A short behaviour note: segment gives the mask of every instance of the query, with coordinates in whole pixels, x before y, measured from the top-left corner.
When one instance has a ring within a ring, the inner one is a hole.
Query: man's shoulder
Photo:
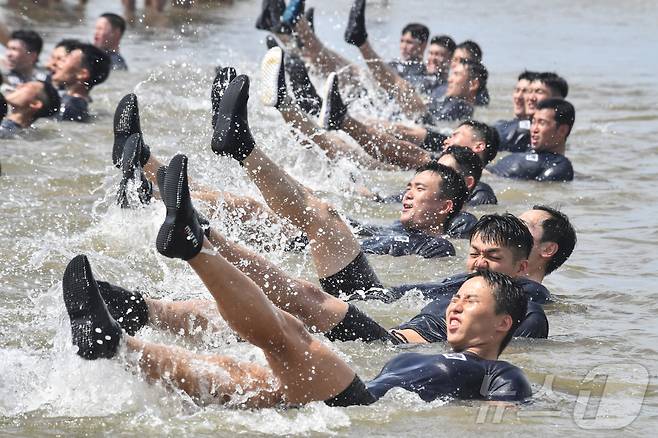
[[[508,362],[500,360],[488,360],[481,362],[485,369],[488,381],[486,387],[486,393],[485,398],[492,400],[500,400],[519,401],[532,396],[532,390],[528,379],[520,368]],[[483,391],[485,388],[485,382],[483,382]]]

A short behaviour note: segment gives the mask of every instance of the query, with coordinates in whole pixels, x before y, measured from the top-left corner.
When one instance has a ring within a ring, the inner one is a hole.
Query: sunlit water
[[[497,433],[553,435],[578,432],[598,436],[617,424],[625,434],[654,435],[658,411],[655,384],[658,339],[656,275],[658,238],[655,183],[658,166],[658,91],[656,47],[658,9],[652,1],[504,1],[494,2],[377,1],[368,3],[368,29],[375,46],[386,57],[396,56],[399,31],[407,21],[422,21],[435,32],[480,42],[490,74],[491,105],[475,115],[486,122],[510,117],[510,94],[517,74],[523,69],[556,70],[570,81],[569,99],[577,106],[577,121],[567,149],[578,175],[572,184],[542,184],[487,178],[498,194],[500,205],[478,211],[520,213],[535,203],[557,204],[569,214],[578,229],[579,243],[567,264],[545,281],[559,301],[547,310],[552,330],[549,340],[513,343],[502,357],[522,367],[539,393],[533,403],[503,411],[478,403],[424,403],[413,394],[395,390],[374,406],[339,409],[315,403],[301,409],[249,411],[196,406],[187,396],[164,386],[147,384],[139,373],[126,369],[121,360],[85,362],[72,352],[68,322],[61,299],[61,276],[67,262],[77,253],[87,253],[99,278],[144,291],[150,296],[173,298],[208,297],[201,283],[184,263],[161,258],[153,243],[165,209],[157,203],[135,211],[122,211],[113,203],[119,176],[110,159],[112,113],[121,96],[133,90],[140,98],[143,130],[154,154],[165,161],[179,150],[189,155],[191,177],[214,188],[260,197],[237,164],[209,152],[209,87],[215,65],[233,65],[258,82],[257,66],[264,52],[264,34],[252,28],[261,0],[250,0],[222,6],[204,2],[190,13],[170,12],[168,27],[137,26],[128,31],[122,49],[131,73],[116,73],[93,93],[94,124],[40,122],[26,140],[2,141],[0,264],[0,433],[22,436],[101,434],[155,435],[266,434],[416,435]],[[255,138],[272,157],[303,183],[324,193],[349,216],[394,220],[395,206],[375,206],[352,195],[352,175],[384,192],[396,192],[410,174],[400,172],[377,176],[345,162],[331,163],[316,149],[303,149],[286,129],[279,114],[251,98],[250,116]],[[60,37],[90,37],[93,19],[109,6],[118,12],[119,2],[92,1],[81,14],[69,4],[67,14],[30,10],[26,17],[4,7],[2,17],[12,28],[28,22],[43,32],[47,52]],[[377,257],[370,258],[386,284],[438,278],[462,269],[466,243],[457,241],[459,257],[446,261]],[[261,352],[237,341],[228,330],[191,341],[146,328],[139,336],[157,342],[174,343],[202,352],[230,354],[264,363]],[[356,50],[341,41],[349,1],[312,2],[320,36],[348,58],[356,59]],[[373,377],[398,348],[339,342],[333,346],[365,378]],[[413,296],[391,305],[368,303],[363,308],[386,325],[394,325],[413,315],[424,303]],[[295,275],[315,278],[308,255],[273,252],[267,256]],[[576,404],[584,380],[591,370],[608,376],[607,397]],[[220,212],[212,218],[213,225],[238,240],[246,236]],[[638,417],[630,424],[644,395],[647,372],[651,380]],[[445,351],[444,345],[414,348],[419,351]],[[277,237],[275,231],[259,233],[266,243]],[[552,392],[540,389],[553,378]]]

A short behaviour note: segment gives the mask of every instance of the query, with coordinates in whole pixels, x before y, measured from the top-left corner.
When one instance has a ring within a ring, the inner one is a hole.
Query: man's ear
[[[472,191],[475,186],[475,178],[472,176],[466,176],[465,179],[465,183],[469,192]]]
[[[571,127],[570,129],[569,125],[565,124],[564,124],[557,126],[557,133],[566,140],[570,132]]]
[[[511,315],[507,314],[505,314],[501,320],[499,322],[496,327],[496,331],[499,331],[505,333],[509,332],[509,331],[513,325],[513,319]]]
[[[478,79],[472,79],[474,80],[469,80],[468,85],[469,83],[469,91],[472,93],[476,94],[478,91],[480,87],[480,80]]]
[[[453,211],[454,207],[454,203],[452,199],[448,199],[441,201],[443,202],[441,207],[440,214],[445,215],[449,214]]]
[[[33,113],[35,113],[42,109],[44,105],[43,102],[39,100],[36,100],[29,104],[29,107]]]
[[[90,73],[89,69],[85,68],[81,68],[77,74],[76,73],[76,78],[79,82],[90,85],[89,83],[90,79]]]
[[[472,151],[477,154],[478,153],[484,152],[486,148],[486,143],[483,141],[476,141],[471,148]]]
[[[517,276],[522,276],[526,274],[527,274],[528,270],[529,263],[528,260],[522,260],[519,264],[517,274]]]
[[[559,245],[555,242],[544,242],[540,244],[540,254],[542,258],[550,259],[551,258],[556,254],[559,249]]]

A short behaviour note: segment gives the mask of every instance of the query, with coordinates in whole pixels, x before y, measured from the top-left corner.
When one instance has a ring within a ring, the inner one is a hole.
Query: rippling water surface
[[[548,309],[552,336],[547,340],[513,343],[502,358],[522,366],[538,393],[533,403],[505,410],[476,403],[424,403],[412,394],[395,390],[374,406],[337,409],[318,403],[296,410],[245,411],[196,406],[183,394],[145,383],[141,376],[125,369],[120,361],[83,362],[72,352],[68,323],[61,297],[61,275],[68,260],[78,253],[87,253],[99,277],[158,296],[176,299],[207,296],[199,280],[183,263],[158,256],[153,243],[165,209],[157,203],[136,211],[122,211],[113,203],[119,176],[110,159],[112,113],[122,94],[135,91],[141,102],[142,128],[154,154],[166,161],[179,150],[190,156],[192,178],[216,188],[260,197],[237,164],[209,152],[209,87],[215,65],[233,65],[258,80],[257,66],[264,52],[264,34],[252,28],[261,0],[235,1],[232,5],[203,2],[191,13],[169,12],[166,26],[139,24],[128,31],[122,48],[131,72],[114,74],[93,92],[96,122],[84,125],[43,122],[24,140],[1,141],[0,153],[3,175],[0,179],[0,286],[0,430],[3,435],[27,436],[100,434],[157,435],[263,434],[341,435],[534,434],[547,435],[620,433],[610,428],[624,426],[621,433],[647,436],[655,433],[658,411],[655,382],[658,356],[657,247],[658,93],[656,46],[658,9],[652,1],[503,1],[496,2],[376,1],[368,2],[368,29],[375,46],[386,57],[396,56],[399,30],[408,21],[424,21],[434,32],[451,34],[456,40],[473,39],[481,43],[490,73],[491,108],[478,110],[476,117],[489,122],[510,117],[510,94],[517,74],[524,69],[556,70],[567,78],[578,117],[567,150],[578,175],[572,184],[542,184],[487,178],[499,195],[500,205],[479,210],[520,213],[535,203],[557,204],[573,219],[580,238],[574,254],[564,267],[545,280],[559,301]],[[255,137],[271,156],[304,184],[322,191],[346,213],[361,218],[395,219],[395,208],[372,205],[351,196],[351,175],[376,184],[381,191],[395,192],[410,174],[401,172],[375,176],[345,162],[331,163],[316,149],[304,150],[289,133],[278,114],[252,98],[250,116]],[[109,8],[118,12],[119,2],[91,1],[81,13],[65,2],[65,12],[40,11],[28,4],[25,15],[3,6],[0,16],[14,28],[27,22],[44,33],[47,53],[59,38],[91,36],[94,18]],[[459,256],[451,261],[374,257],[372,261],[387,283],[440,278],[463,267],[466,243],[457,241]],[[139,334],[145,339],[182,345],[203,352],[221,352],[265,363],[260,351],[235,341],[229,330],[189,342],[146,328]],[[349,1],[307,1],[316,9],[317,33],[333,47],[355,60],[356,50],[341,41]],[[375,375],[386,360],[400,351],[392,347],[339,342],[335,346],[365,379]],[[412,315],[424,304],[414,296],[391,305],[367,303],[364,309],[391,326]],[[314,279],[308,255],[274,252],[268,256],[294,274]],[[237,239],[245,237],[219,213],[212,224]],[[445,351],[443,344],[416,348],[420,351]],[[595,374],[608,375],[605,397],[598,403],[605,379]],[[276,233],[261,233],[267,241]],[[651,381],[645,396],[646,375]],[[582,391],[591,389],[590,400]]]

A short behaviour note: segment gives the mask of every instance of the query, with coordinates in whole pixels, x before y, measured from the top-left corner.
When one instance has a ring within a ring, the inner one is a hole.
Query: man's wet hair
[[[451,155],[455,160],[463,177],[470,176],[474,177],[475,185],[479,182],[483,169],[482,162],[477,154],[470,149],[463,146],[455,145],[449,147],[444,150],[444,155]]]
[[[55,46],[55,48],[62,47],[64,48],[67,53],[69,53],[83,44],[80,40],[67,38],[59,41]]]
[[[552,72],[542,72],[537,74],[536,80],[540,82],[550,89],[553,96],[561,97],[563,100],[567,97],[569,89],[567,81],[563,78],[557,74]]]
[[[518,75],[517,81],[526,80],[530,82],[531,82],[537,79],[539,74],[540,73],[532,71],[526,70],[523,71],[523,72]]]
[[[515,261],[527,260],[533,247],[533,238],[527,226],[522,220],[511,214],[507,213],[501,215],[497,214],[493,214],[483,215],[476,223],[471,233],[470,240],[477,236],[481,239],[483,243],[496,245],[510,249],[514,257]]]
[[[426,43],[429,37],[430,32],[428,27],[422,24],[418,23],[408,23],[403,29],[401,35],[408,33],[410,33],[413,38],[420,41],[422,43]]]
[[[52,117],[59,111],[61,102],[59,93],[51,83],[47,81],[39,81],[43,87],[37,97],[42,103],[42,108],[34,114],[35,119],[46,117]]]
[[[122,36],[126,29],[126,23],[124,19],[120,16],[116,14],[112,13],[105,13],[100,16],[100,18],[105,18],[110,24],[113,29],[118,29]]]
[[[99,84],[103,83],[109,75],[111,65],[109,56],[100,49],[88,43],[83,43],[73,49],[74,50],[78,49],[82,51],[82,67],[87,69],[90,74],[89,81],[85,84],[89,90],[90,89]]]
[[[456,47],[456,43],[450,36],[446,35],[442,35],[440,36],[435,36],[431,39],[430,44],[433,45],[438,45],[448,49],[451,54],[453,53]]]
[[[471,40],[466,40],[457,45],[455,49],[463,49],[469,52],[471,56],[471,61],[480,63],[482,59],[482,51],[480,46],[475,42]]]
[[[472,81],[477,79],[479,84],[477,92],[481,92],[482,90],[486,89],[488,77],[488,72],[486,68],[482,63],[466,60],[461,60],[461,62],[464,66],[468,72],[469,80]]]
[[[43,47],[43,41],[41,37],[37,32],[30,30],[25,30],[21,29],[12,32],[10,36],[10,40],[18,40],[22,41],[28,51],[32,53],[36,53],[38,59]]]
[[[546,267],[546,275],[550,274],[558,268],[569,258],[573,251],[577,241],[576,232],[567,215],[554,208],[544,205],[534,205],[531,209],[544,211],[552,217],[542,222],[543,235],[540,242],[555,242],[558,246],[558,250],[548,263]]]
[[[554,112],[554,116],[557,126],[564,125],[570,126],[567,134],[568,137],[575,122],[575,108],[571,103],[563,99],[555,98],[550,98],[539,101],[536,106],[536,110],[552,109]]]
[[[469,278],[482,277],[491,288],[494,301],[494,312],[496,315],[507,314],[511,316],[512,320],[512,325],[508,332],[501,342],[498,353],[499,356],[511,340],[516,330],[524,319],[527,312],[528,303],[528,299],[522,288],[508,275],[483,269],[479,269],[469,275]]]
[[[429,171],[438,174],[441,178],[441,183],[439,192],[441,199],[449,199],[453,201],[453,208],[446,218],[446,223],[450,222],[461,210],[468,196],[468,190],[462,176],[456,171],[449,167],[439,163],[435,159],[415,169],[417,174],[425,171]]]
[[[499,149],[500,139],[498,131],[491,126],[485,123],[473,120],[468,120],[461,122],[459,126],[469,126],[480,141],[485,141],[485,147],[484,156],[482,159],[482,165],[485,166],[495,158]]]

